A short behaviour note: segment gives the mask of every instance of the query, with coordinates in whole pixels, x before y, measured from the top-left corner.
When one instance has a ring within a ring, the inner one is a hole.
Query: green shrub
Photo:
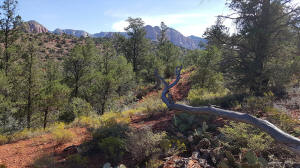
[[[206,123],[212,123],[213,119],[214,121],[216,117],[212,115],[193,115],[186,113],[182,113],[174,115],[173,122],[174,127],[181,133],[187,136],[191,135],[192,134],[196,131],[201,134],[205,132],[206,131],[214,131],[216,126],[213,124],[206,125],[208,124]]]
[[[250,96],[246,98],[245,99],[242,105],[242,110],[247,113],[252,115],[259,116],[259,112],[264,113],[265,113],[266,108],[272,106],[272,102],[274,98],[274,96],[272,92],[267,92],[269,93],[265,93],[263,97],[260,97]]]
[[[9,139],[8,140],[7,136],[4,135],[0,135],[0,145],[2,145],[8,143]]]
[[[267,162],[264,158],[258,157],[257,157],[255,153],[251,151],[245,152],[244,154],[240,155],[239,159],[236,159],[229,151],[225,151],[225,156],[227,160],[223,159],[217,166],[217,168],[232,168],[230,167],[237,168],[262,168],[266,167],[268,163]]]
[[[0,168],[7,168],[7,166],[3,164],[0,164]]]
[[[90,104],[84,100],[80,98],[73,98],[71,102],[71,103],[66,106],[64,112],[60,114],[59,119],[61,121],[69,123],[70,122],[74,121],[75,118],[77,117],[77,118],[81,116],[89,116],[95,114],[95,112]]]
[[[288,131],[286,132],[297,134],[297,127],[296,127],[299,123],[300,122],[296,120],[284,112],[280,111],[279,110],[272,107],[267,107],[266,106],[265,111],[267,115],[267,120],[276,125],[285,131]]]
[[[108,138],[101,139],[98,145],[101,151],[105,154],[105,158],[115,164],[119,163],[122,159],[124,155],[125,151],[125,144],[124,139],[123,139],[116,137],[106,137]]]
[[[273,142],[273,139],[268,135],[248,124],[232,122],[230,122],[230,125],[226,125],[225,127],[219,129],[222,134],[225,135],[225,139],[222,141],[229,145],[228,148],[232,149],[236,152],[239,152],[244,149],[248,150],[252,150],[257,152],[259,153],[267,150],[270,149]]]
[[[62,144],[72,141],[72,140],[74,136],[74,134],[68,130],[65,129],[65,125],[62,123],[58,124],[57,125],[52,131],[52,135],[55,142],[56,141],[57,144]]]
[[[43,156],[34,161],[33,165],[31,166],[34,168],[45,168],[45,167],[49,168],[53,168],[57,167],[55,165],[55,158],[53,156],[49,155],[44,155],[46,156]]]
[[[186,151],[187,149],[187,148],[184,142],[179,139],[176,139],[170,137],[163,139],[160,143],[160,147],[162,150],[164,154],[169,155],[174,155],[179,154]]]
[[[73,121],[72,125],[74,126],[81,127],[96,128],[100,126],[100,118],[97,116],[81,116],[77,118]]]
[[[146,161],[146,166],[144,167],[149,168],[157,168],[162,166],[164,162],[162,160],[154,159],[150,159],[147,163]]]
[[[222,102],[222,98],[228,95],[229,91],[230,90],[225,89],[221,91],[215,92],[211,92],[206,89],[202,88],[196,88],[190,90],[187,98],[191,105],[195,106],[204,105],[209,105],[211,104],[216,105],[220,105]]]
[[[107,112],[102,115],[101,115],[100,119],[100,123],[102,127],[107,127],[117,124],[117,123],[122,124],[128,124],[130,121],[130,116],[128,115],[122,115],[122,113],[118,112]]]
[[[73,154],[75,155],[71,155],[67,158],[65,163],[67,168],[86,168],[88,165],[88,161],[87,157],[84,157],[79,154]]]
[[[99,142],[103,139],[108,137],[112,137],[125,138],[126,136],[126,132],[129,130],[127,125],[119,124],[115,124],[108,126],[100,127],[97,129],[93,131],[93,141]]]
[[[160,97],[160,94],[156,94],[158,95],[152,95],[147,97],[143,99],[143,101],[139,103],[136,107],[141,109],[142,108],[144,109],[142,113],[147,114],[151,117],[152,116],[158,113],[165,112],[167,110],[167,106],[163,103]]]
[[[97,153],[101,152],[101,153],[105,154],[105,158],[111,162],[115,163],[115,164],[119,162],[122,159],[125,152],[125,143],[126,133],[128,130],[128,126],[123,124],[117,123],[115,123],[111,125],[102,126],[97,129],[94,130],[92,135],[92,139],[88,144],[88,153],[90,154]]]
[[[160,144],[165,137],[166,137],[166,133],[164,132],[157,133],[153,133],[151,129],[149,128],[145,128],[143,129],[132,129],[131,131],[127,132],[126,146],[126,150],[132,155],[133,159],[140,163],[140,162],[145,161],[151,156],[155,155],[156,154],[160,154],[162,151],[161,147],[160,149]]]

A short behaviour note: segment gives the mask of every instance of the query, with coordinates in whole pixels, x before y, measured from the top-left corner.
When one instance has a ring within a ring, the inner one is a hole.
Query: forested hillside
[[[79,37],[63,34],[51,34],[40,25],[37,30],[28,31],[30,22],[23,22],[17,11],[17,0],[3,0],[0,7],[0,146],[0,167],[40,167],[68,167],[73,168],[114,167],[173,168],[177,167],[256,168],[299,167],[300,107],[300,7],[288,0],[229,0],[226,5],[232,10],[232,15],[218,16],[214,25],[208,27],[203,35],[205,43],[196,37],[190,37],[199,42],[199,49],[192,50],[176,46],[169,40],[170,28],[162,21],[155,42],[146,38],[145,22],[140,18],[127,18],[128,25],[125,29],[127,36],[116,33],[110,37],[97,38]],[[270,130],[266,129],[252,121],[243,121],[224,116],[220,112],[200,114],[187,109],[202,106],[207,109],[221,109],[242,112],[238,115],[246,114],[260,121],[265,120],[273,124],[278,132],[286,135],[287,141],[278,140]],[[237,29],[236,33],[229,33],[229,29],[223,24],[226,19],[233,20]]]

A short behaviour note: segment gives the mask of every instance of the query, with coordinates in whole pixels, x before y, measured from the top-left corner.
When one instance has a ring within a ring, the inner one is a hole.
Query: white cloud
[[[123,20],[113,23],[112,28],[113,30],[119,32],[123,32],[125,27],[129,26],[128,25],[128,22],[124,21],[126,20]]]

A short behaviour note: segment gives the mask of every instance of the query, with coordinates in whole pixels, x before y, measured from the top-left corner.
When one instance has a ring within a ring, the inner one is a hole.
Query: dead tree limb
[[[157,72],[156,76],[161,80],[164,85],[164,88],[162,92],[162,100],[167,106],[170,109],[181,111],[183,111],[194,114],[211,114],[228,119],[253,125],[254,127],[258,128],[271,136],[276,142],[285,146],[299,156],[300,156],[300,139],[297,138],[283,131],[277,127],[273,124],[266,120],[260,119],[248,114],[227,110],[216,108],[212,106],[194,107],[182,104],[177,104],[173,102],[171,95],[168,91],[173,87],[179,82],[180,78],[180,73],[183,67],[176,67],[176,80],[169,85]]]

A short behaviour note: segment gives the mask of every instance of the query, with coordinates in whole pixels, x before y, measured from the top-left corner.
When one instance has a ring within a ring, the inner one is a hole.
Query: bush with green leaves
[[[42,156],[36,159],[32,165],[30,165],[34,168],[46,168],[44,167],[51,168],[56,168],[55,161],[55,159],[53,155],[45,155],[43,156]]]
[[[127,131],[126,145],[126,149],[131,155],[133,159],[139,163],[145,162],[153,156],[155,155],[159,155],[162,153],[162,149],[160,148],[160,144],[166,137],[166,133],[164,132],[157,133],[153,133],[151,129],[149,128],[145,128],[141,129],[131,129],[128,133]]]
[[[242,123],[230,122],[230,125],[226,125],[225,127],[221,128],[219,128],[220,132],[225,136],[222,140],[226,148],[236,154],[240,153],[243,150],[252,150],[258,153],[260,153],[264,152],[268,150],[272,147],[273,141],[273,140],[270,136],[248,124]]]
[[[176,137],[165,137],[160,143],[160,148],[161,148],[163,152],[161,152],[167,156],[170,156],[180,154],[188,150],[187,149],[185,142],[183,140],[179,139]]]
[[[80,155],[81,154],[76,154],[68,156],[65,162],[66,163],[64,163],[67,168],[84,168],[88,167],[88,158]]]
[[[214,131],[216,127],[213,123],[214,119],[215,121],[215,116],[211,115],[193,115],[186,113],[180,113],[182,114],[178,114],[174,115],[173,122],[175,129],[186,136],[192,135],[192,134],[196,133],[201,134],[207,131]],[[209,124],[209,125],[207,124],[208,122]]]
[[[89,154],[100,153],[104,154],[105,159],[115,164],[119,163],[122,159],[126,151],[125,146],[126,132],[129,130],[127,125],[123,124],[114,123],[109,125],[102,126],[94,130],[92,135],[92,139],[88,144],[88,152]]]
[[[80,98],[73,98],[71,102],[65,107],[65,109],[59,117],[60,121],[69,122],[67,123],[74,121],[75,118],[82,116],[87,116],[95,114],[95,112],[90,104],[84,100]]]
[[[246,152],[239,157],[239,159],[237,159],[228,151],[225,152],[225,158],[227,159],[224,159],[220,162],[218,163],[217,167],[220,168],[262,168],[266,167],[268,163],[267,162],[264,158],[260,157],[257,157],[255,153],[252,151],[250,151]]]
[[[62,144],[72,141],[72,140],[74,136],[74,134],[68,130],[64,128],[66,127],[65,126],[64,123],[59,123],[54,126],[54,128],[50,131],[52,132],[53,140],[58,144]]]
[[[112,136],[105,138],[100,140],[100,141],[98,144],[99,149],[105,154],[105,158],[109,161],[115,164],[119,163],[122,159],[126,151],[125,148],[125,140],[121,138],[117,137],[113,137]]]
[[[206,106],[211,104],[214,105],[222,105],[223,100],[224,102],[224,97],[225,97],[229,94],[229,90],[228,89],[224,89],[216,92],[212,92],[207,89],[203,88],[194,88],[190,90],[187,98],[190,104],[194,106],[206,105]]]
[[[274,96],[272,92],[267,92],[269,93],[265,93],[264,96],[259,97],[257,96],[250,96],[246,98],[242,104],[242,111],[243,111],[252,115],[254,115],[259,116],[259,113],[264,113],[266,112],[266,108],[271,107],[272,105],[272,101],[274,100]],[[261,115],[263,114],[260,114]]]
[[[113,123],[109,125],[105,125],[93,130],[92,135],[92,139],[90,143],[92,144],[93,148],[91,148],[91,151],[94,152],[100,152],[101,150],[98,144],[104,139],[109,137],[113,137],[123,139],[127,138],[126,137],[126,132],[129,130],[128,125],[114,122],[115,123]]]
[[[3,135],[0,135],[0,145],[2,145],[8,143],[9,140],[8,140],[7,136]]]
[[[291,116],[280,110],[272,107],[266,107],[264,110],[267,115],[267,120],[276,125],[285,131],[291,133],[291,134],[295,134],[296,136],[300,134],[298,130],[300,128],[296,126],[299,125],[300,122],[296,119],[292,118]]]
[[[162,101],[159,95],[161,94],[157,94],[155,95],[147,96],[147,97],[143,99],[143,101],[137,104],[136,108],[141,108],[145,109],[143,111],[144,114],[148,114],[149,116],[150,117],[156,114],[160,113],[165,112],[167,111],[167,107]]]
[[[192,73],[190,78],[193,86],[200,88],[204,88],[208,90],[210,92],[216,92],[224,88],[223,85],[224,82],[223,75],[219,70],[219,66],[221,59],[221,52],[217,47],[213,46],[210,46],[203,50],[197,52],[193,51],[192,53],[194,53],[191,55],[196,55],[197,57],[193,56],[195,60],[195,63],[197,67],[195,71]]]

